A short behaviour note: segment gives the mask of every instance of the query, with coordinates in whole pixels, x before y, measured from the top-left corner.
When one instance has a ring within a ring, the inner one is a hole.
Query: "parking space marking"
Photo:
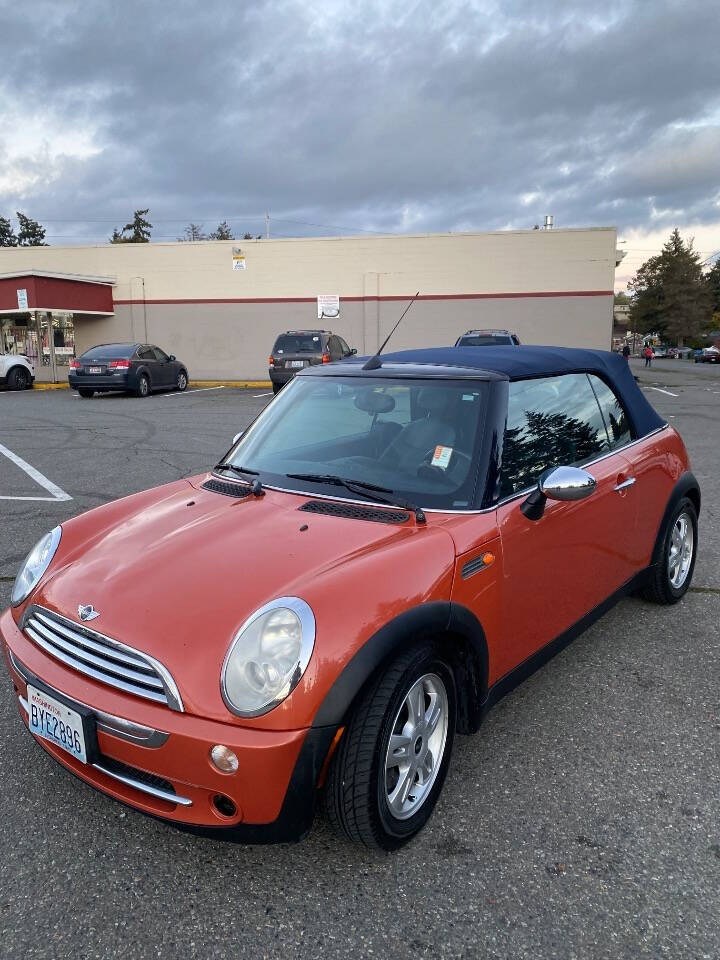
[[[253,395],[253,398],[259,398],[268,396],[272,396],[272,392],[266,392],[268,393],[263,393],[255,395]]]
[[[43,501],[68,501],[73,499],[72,497],[51,481],[31,465],[0,443],[0,454],[2,454],[31,477],[35,482],[51,493],[52,497],[12,496],[0,495],[0,500]]]
[[[652,389],[658,392],[660,392],[673,397],[678,397],[679,395],[663,389],[658,387],[652,387],[651,385],[650,389]]]
[[[185,396],[197,392],[204,392],[217,390],[224,389],[224,385],[208,388],[202,388],[190,389],[185,391],[165,394],[161,395],[166,398],[171,397]]]

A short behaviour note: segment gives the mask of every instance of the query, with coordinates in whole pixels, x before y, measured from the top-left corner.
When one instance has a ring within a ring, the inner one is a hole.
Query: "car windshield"
[[[89,349],[83,354],[81,359],[86,360],[93,360],[105,358],[130,358],[136,349],[136,344],[122,344],[110,344],[100,345]]]
[[[307,333],[309,334],[288,334],[280,336],[277,340],[273,349],[273,355],[278,355],[296,353],[319,353],[322,349],[321,338],[319,334]]]
[[[489,386],[484,380],[444,380],[371,377],[300,376],[290,383],[243,434],[224,463],[257,474],[264,485],[312,493],[321,493],[356,500],[366,497],[360,488],[350,491],[334,482],[308,479],[328,476],[374,486],[380,497],[402,499],[420,506],[439,509],[467,509],[473,505],[478,472],[479,439]]]
[[[510,336],[504,335],[495,335],[488,334],[484,335],[479,335],[463,336],[457,346],[476,346],[499,345],[505,345],[512,344],[512,340]]]

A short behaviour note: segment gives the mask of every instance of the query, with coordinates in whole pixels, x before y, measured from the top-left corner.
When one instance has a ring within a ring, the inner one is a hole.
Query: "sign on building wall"
[[[338,295],[318,295],[317,300],[317,316],[318,320],[325,319],[335,319],[339,317],[340,313],[340,299]]]
[[[18,309],[24,311],[28,310],[28,304],[27,289],[17,289],[17,297]]]
[[[232,266],[233,270],[246,270],[246,258],[241,248],[232,247]]]

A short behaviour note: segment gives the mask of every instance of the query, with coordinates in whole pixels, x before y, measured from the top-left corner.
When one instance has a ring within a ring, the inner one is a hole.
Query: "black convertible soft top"
[[[638,386],[624,357],[607,351],[546,346],[497,346],[483,347],[445,347],[410,350],[382,355],[382,364],[425,365],[459,367],[503,374],[511,380],[543,377],[582,372],[594,373],[604,380],[619,396],[634,426],[638,437],[643,437],[667,423],[656,412]],[[340,373],[340,365],[329,365],[336,367],[336,372]]]

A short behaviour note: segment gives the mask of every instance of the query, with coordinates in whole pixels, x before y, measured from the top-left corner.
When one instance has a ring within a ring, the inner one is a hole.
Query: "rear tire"
[[[457,706],[454,675],[450,666],[429,641],[407,651],[386,667],[371,683],[354,710],[330,767],[323,795],[324,811],[334,827],[352,841],[373,849],[394,850],[405,844],[419,832],[431,816],[444,782],[451,756],[455,730]]]
[[[682,498],[673,511],[663,533],[662,545],[659,557],[651,572],[651,579],[641,592],[643,597],[649,601],[663,605],[675,604],[684,596],[691,584],[697,552],[698,532],[697,512],[690,498]]]
[[[273,394],[277,394],[281,388],[282,385],[273,383],[272,386]]]
[[[93,398],[95,391],[90,389],[84,388],[78,388],[78,392],[81,398]]]
[[[150,392],[150,385],[148,377],[143,373],[138,379],[137,387],[135,392],[137,397],[144,398],[148,396]]]
[[[14,367],[8,372],[7,382],[9,389],[18,391],[26,389],[31,385],[31,377],[29,371],[23,367]]]

